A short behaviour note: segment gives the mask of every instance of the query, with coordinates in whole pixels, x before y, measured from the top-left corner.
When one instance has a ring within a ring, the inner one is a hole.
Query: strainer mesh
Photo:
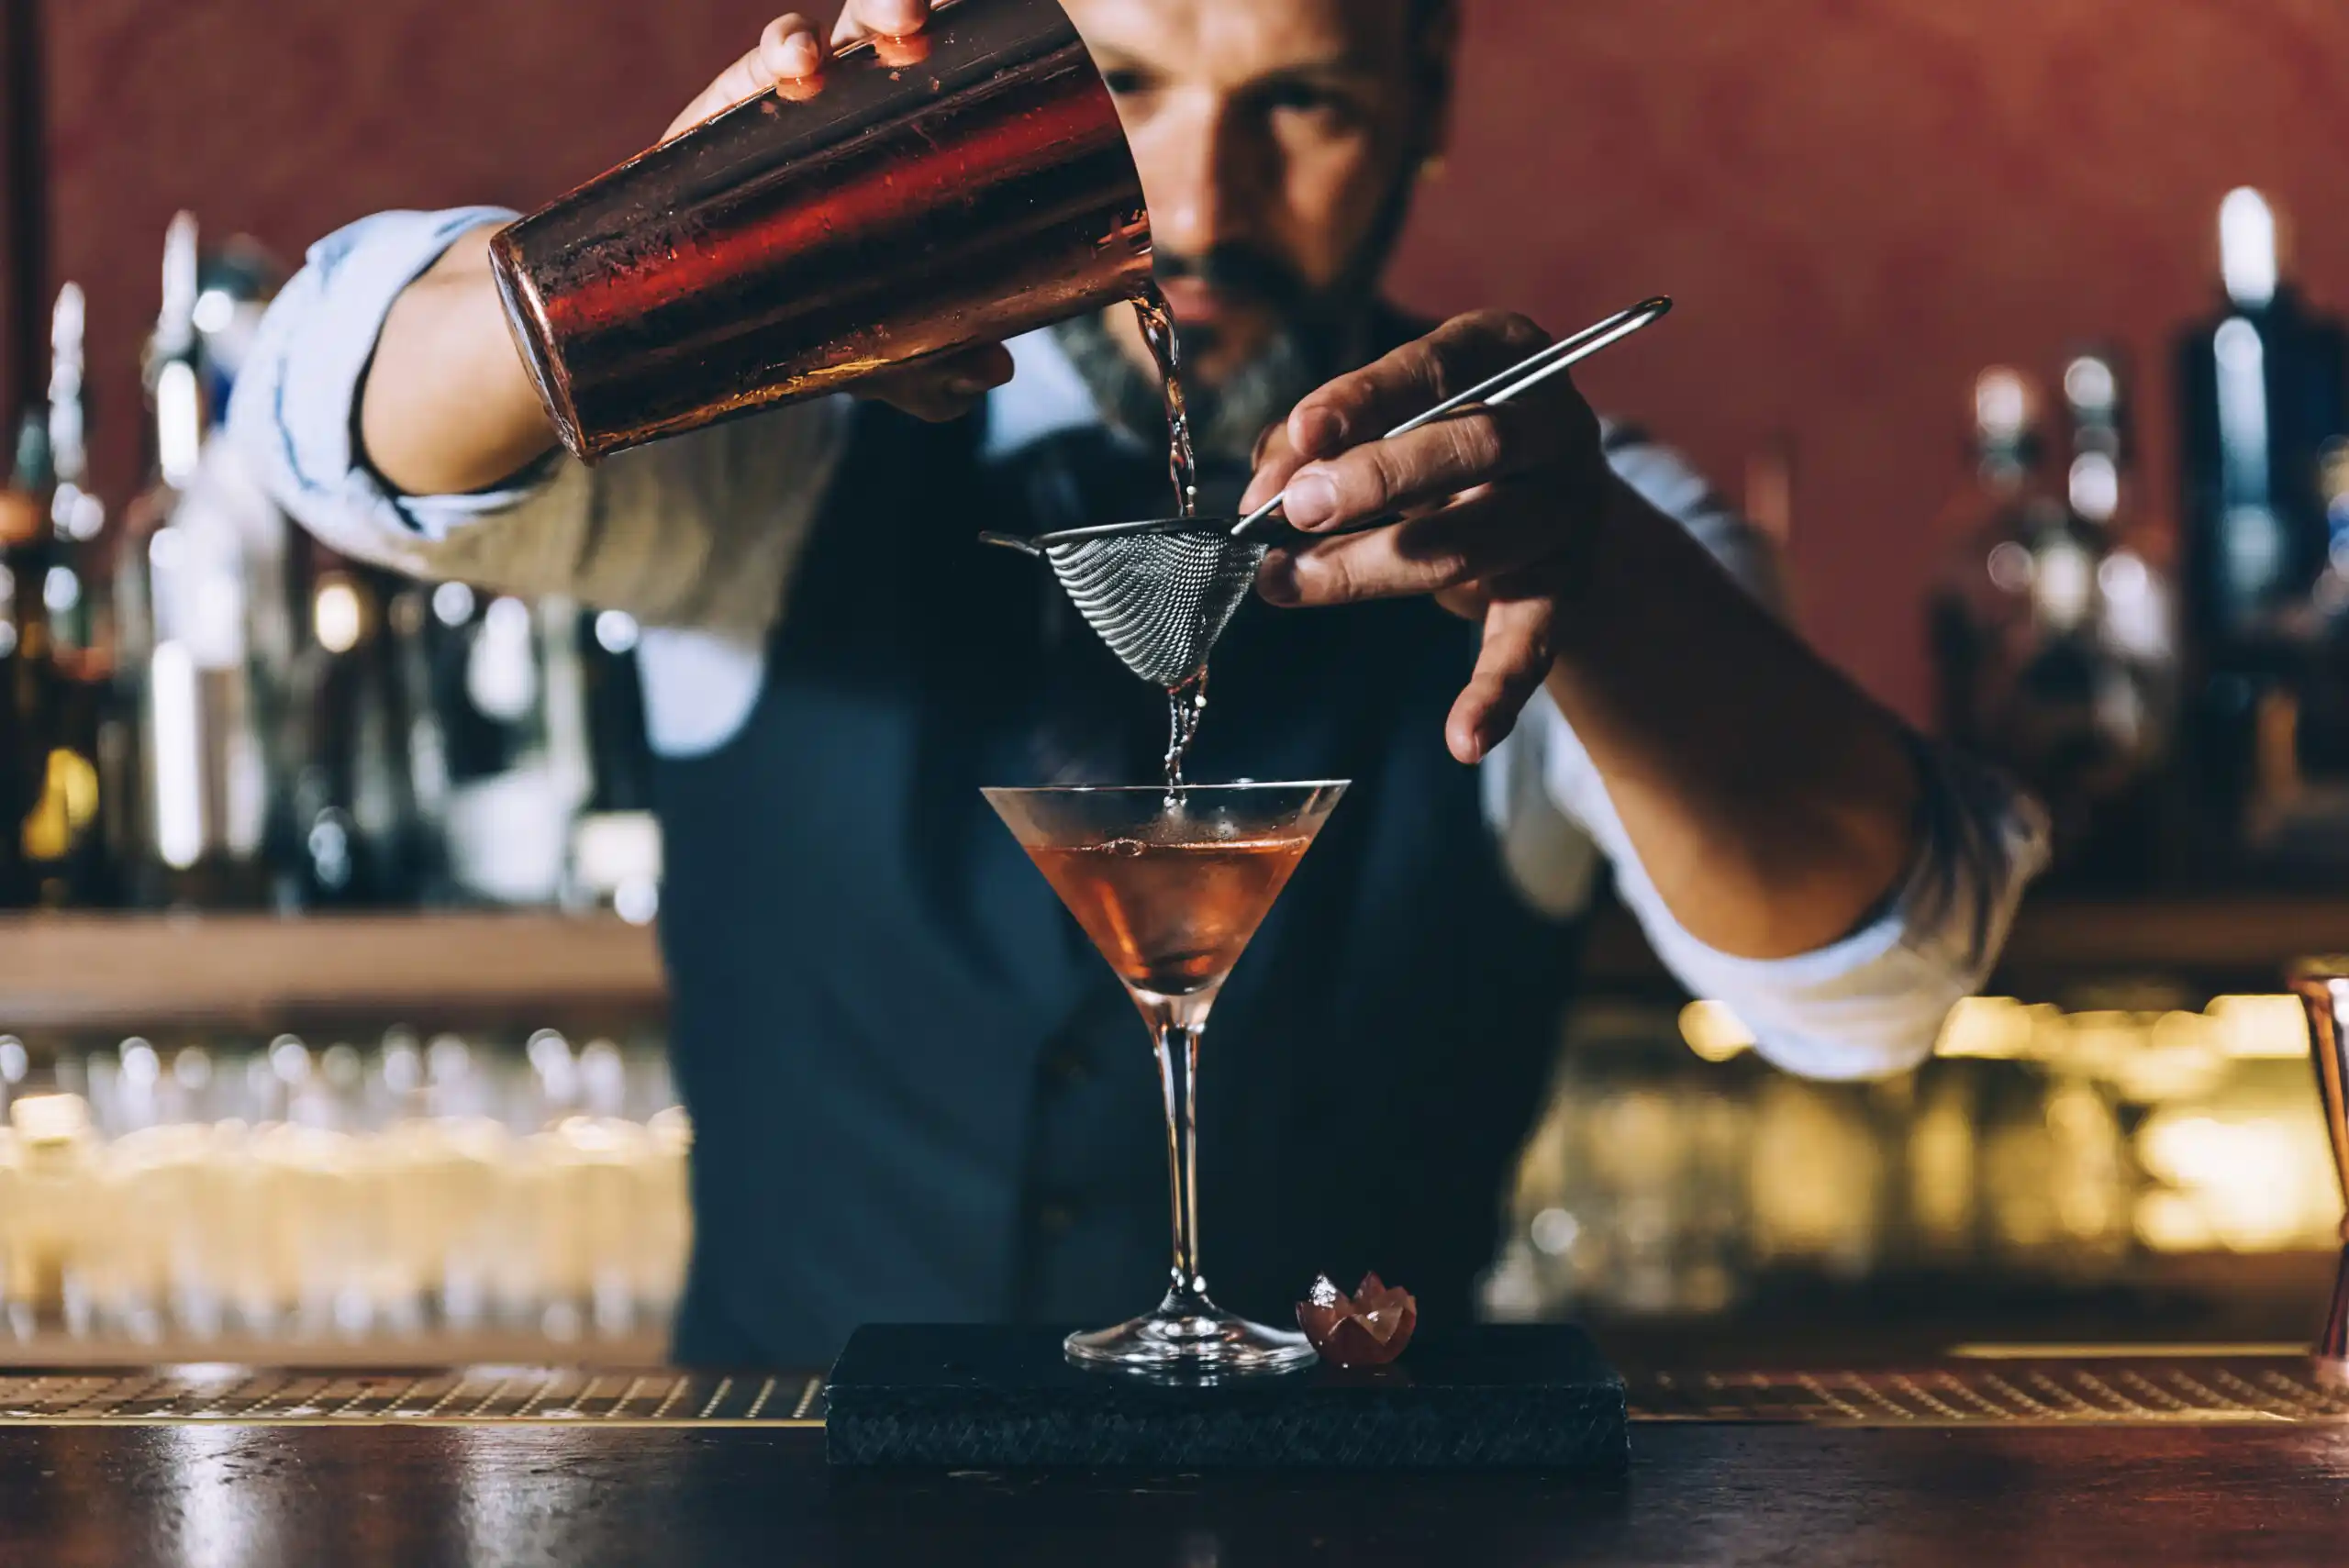
[[[1052,568],[1081,614],[1127,666],[1145,681],[1169,688],[1182,684],[1204,667],[1212,648],[1252,588],[1267,547],[1261,543],[1232,539],[1221,528],[1133,533],[1052,543],[1044,550]]]

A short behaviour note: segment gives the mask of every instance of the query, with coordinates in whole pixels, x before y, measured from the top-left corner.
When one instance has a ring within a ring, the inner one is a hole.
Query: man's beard
[[[1286,418],[1297,403],[1346,367],[1347,351],[1360,337],[1359,331],[1328,332],[1299,322],[1284,325],[1265,348],[1223,380],[1210,385],[1186,374],[1183,381],[1196,454],[1203,467],[1248,470],[1263,432]],[[1087,315],[1059,324],[1052,331],[1106,418],[1145,442],[1163,442],[1166,430],[1163,390],[1156,375],[1135,361],[1103,315]]]

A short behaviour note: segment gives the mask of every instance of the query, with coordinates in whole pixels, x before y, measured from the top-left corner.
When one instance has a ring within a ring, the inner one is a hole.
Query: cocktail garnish
[[[1417,1322],[1416,1301],[1408,1291],[1386,1285],[1376,1273],[1367,1273],[1352,1297],[1337,1288],[1324,1274],[1317,1277],[1307,1299],[1297,1307],[1298,1324],[1324,1361],[1339,1367],[1354,1368],[1388,1364],[1401,1355],[1411,1340]]]

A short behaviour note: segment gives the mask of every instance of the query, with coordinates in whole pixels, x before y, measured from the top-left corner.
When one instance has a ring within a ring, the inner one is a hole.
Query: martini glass
[[[1304,1336],[1246,1321],[1215,1307],[1199,1267],[1196,1143],[1196,1075],[1200,1039],[1217,994],[1347,785],[1328,781],[1264,784],[990,789],[983,792],[1127,987],[1152,1034],[1164,1097],[1173,1220],[1171,1288],[1154,1311],[1114,1328],[1071,1335],[1063,1348],[1074,1363],[1202,1378],[1291,1370],[1315,1359]]]

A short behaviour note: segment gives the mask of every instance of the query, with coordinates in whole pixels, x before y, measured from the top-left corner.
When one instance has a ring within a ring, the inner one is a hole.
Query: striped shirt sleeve
[[[468,495],[417,495],[396,492],[369,466],[358,437],[357,405],[380,332],[396,297],[465,233],[511,218],[502,208],[469,207],[439,212],[387,212],[359,221],[320,240],[270,310],[231,402],[229,433],[279,503],[322,540],[343,553],[421,577],[452,579],[520,595],[560,595],[632,613],[651,628],[682,628],[755,644],[777,613],[786,578],[838,461],[843,419],[834,402],[818,402],[706,429],[609,457],[591,470],[557,450],[503,484]]]

